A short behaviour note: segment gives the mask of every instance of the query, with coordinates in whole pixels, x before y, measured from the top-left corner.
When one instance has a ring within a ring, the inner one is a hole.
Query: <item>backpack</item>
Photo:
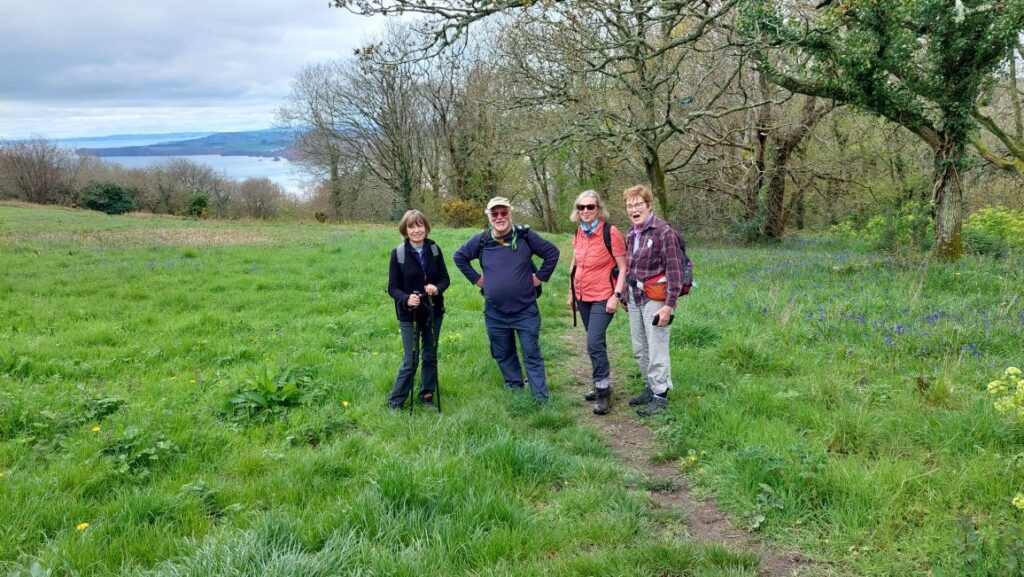
[[[693,264],[687,253],[684,239],[681,233],[673,227],[669,227],[678,240],[681,252],[681,261],[680,265],[681,277],[681,288],[678,296],[685,296],[689,294],[693,284]]]

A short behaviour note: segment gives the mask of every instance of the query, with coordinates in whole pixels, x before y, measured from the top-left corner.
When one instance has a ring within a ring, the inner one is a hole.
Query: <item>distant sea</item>
[[[205,155],[188,155],[176,157],[207,165],[231,178],[239,181],[253,177],[266,177],[280,185],[291,194],[299,194],[304,191],[300,179],[292,173],[292,165],[287,159],[281,158],[276,160],[266,157]],[[205,136],[212,133],[181,133],[174,134],[58,139],[54,141],[58,145],[74,149],[83,148],[98,148],[136,146],[143,146]],[[98,157],[101,161],[124,166],[128,168],[145,168],[164,162],[173,157],[165,156],[117,156],[115,157]]]

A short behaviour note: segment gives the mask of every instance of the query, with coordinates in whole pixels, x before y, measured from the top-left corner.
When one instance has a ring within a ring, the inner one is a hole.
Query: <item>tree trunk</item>
[[[339,166],[340,156],[338,152],[332,149],[328,154],[329,172],[329,191],[334,217],[344,220],[351,216],[348,212],[345,200],[343,197],[343,191],[340,180]]]
[[[964,150],[964,143],[957,143],[946,137],[941,142],[935,153],[935,163],[933,175],[933,200],[935,228],[935,240],[934,253],[940,259],[946,261],[957,261],[962,254],[962,238],[963,188],[961,170]]]
[[[1021,93],[1018,84],[1018,78],[1016,66],[1017,52],[1020,47],[1017,45],[1010,48],[1010,83],[1012,96],[1011,101],[1013,106],[1014,116],[1015,136],[1018,141],[1024,141],[1024,120],[1022,120],[1021,99]],[[1024,56],[1024,51],[1020,53]]]
[[[773,154],[772,167],[767,187],[767,196],[766,200],[767,210],[764,232],[767,237],[774,239],[780,239],[784,232],[786,216],[785,212],[785,190],[789,159],[815,124],[831,110],[831,105],[827,104],[821,108],[816,107],[817,98],[808,96],[805,101],[800,125],[783,137],[777,139],[776,149]]]
[[[555,233],[559,232],[558,225],[552,210],[550,200],[551,196],[548,176],[546,162],[529,155],[529,158],[537,184],[540,200],[540,204],[543,220],[547,231]]]
[[[774,239],[779,239],[783,236],[785,221],[785,208],[784,204],[785,194],[785,181],[788,161],[791,150],[783,145],[778,148],[773,156],[772,168],[766,189],[766,219],[764,229],[765,236]]]
[[[766,170],[766,153],[767,141],[770,134],[773,115],[773,105],[768,98],[770,94],[770,86],[768,80],[763,74],[759,74],[758,79],[761,92],[761,98],[767,101],[757,109],[752,135],[755,143],[754,156],[755,170],[752,176],[752,181],[748,186],[745,207],[745,224],[753,230],[753,223],[757,217],[759,197],[763,186]]]
[[[667,220],[669,213],[669,206],[667,194],[666,178],[664,168],[660,160],[660,156],[656,150],[648,148],[644,157],[645,170],[651,184],[653,195],[660,210],[660,217]]]
[[[761,189],[763,185],[766,168],[765,160],[767,139],[769,134],[768,124],[759,120],[754,129],[755,144],[754,169],[751,182],[748,186],[745,207],[745,221],[748,226],[752,224],[757,217],[758,201]],[[765,108],[771,105],[766,103]]]

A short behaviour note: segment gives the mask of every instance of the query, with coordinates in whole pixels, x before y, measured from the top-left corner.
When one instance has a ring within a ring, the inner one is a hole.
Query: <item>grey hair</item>
[[[570,215],[570,220],[574,222],[579,222],[580,218],[576,205],[580,204],[582,200],[588,197],[592,197],[595,199],[597,206],[597,219],[606,222],[610,216],[598,192],[594,190],[585,190],[579,194],[573,204],[573,209]]]

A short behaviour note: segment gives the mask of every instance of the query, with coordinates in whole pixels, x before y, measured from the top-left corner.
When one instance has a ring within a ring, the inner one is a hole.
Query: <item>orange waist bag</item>
[[[659,275],[643,281],[643,289],[645,294],[649,299],[657,301],[663,301],[667,300],[667,277],[664,275]]]

